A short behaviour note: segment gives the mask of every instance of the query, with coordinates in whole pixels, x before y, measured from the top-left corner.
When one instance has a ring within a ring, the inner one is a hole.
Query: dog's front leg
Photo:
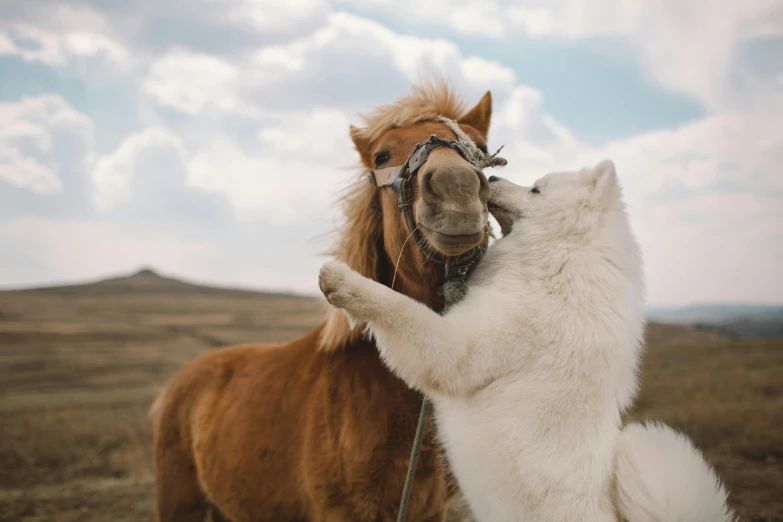
[[[319,286],[329,302],[333,305],[344,310],[353,323],[365,323],[375,338],[382,357],[389,367],[411,386],[426,392],[450,395],[462,395],[472,392],[483,379],[481,369],[471,365],[474,354],[469,341],[470,335],[460,326],[437,314],[426,306],[358,274],[343,263],[328,263],[320,271]]]

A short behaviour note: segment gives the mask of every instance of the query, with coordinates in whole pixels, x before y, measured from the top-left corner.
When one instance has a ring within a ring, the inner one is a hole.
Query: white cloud
[[[503,2],[492,0],[430,0],[426,2],[379,0],[337,0],[333,2],[336,6],[358,8],[369,15],[381,13],[387,15],[403,18],[413,27],[419,28],[433,24],[444,25],[465,34],[495,38],[507,36],[508,32],[508,26],[505,19],[507,15],[507,9]]]
[[[507,36],[507,28],[504,23],[502,11],[492,2],[483,2],[470,0],[461,4],[445,5],[441,15],[445,12],[449,25],[461,33],[498,39]]]
[[[408,81],[416,81],[422,72],[422,66],[432,66],[439,70],[452,73],[456,81],[468,87],[472,84],[493,85],[497,88],[509,87],[514,80],[514,73],[509,69],[499,64],[476,57],[463,58],[461,51],[452,41],[441,39],[427,39],[397,33],[374,21],[346,13],[335,13],[330,16],[328,25],[308,38],[278,47],[285,54],[293,59],[312,64],[317,60],[324,49],[343,53],[360,49],[370,50],[389,55],[397,69]]]
[[[9,54],[17,54],[17,48],[14,42],[4,33],[0,32],[0,55]]]
[[[92,159],[89,176],[92,182],[92,201],[99,210],[108,210],[128,202],[132,193],[134,177],[140,156],[153,149],[173,150],[185,170],[186,182],[190,188],[219,194],[226,198],[240,220],[267,219],[279,225],[322,218],[337,187],[342,186],[348,176],[354,175],[353,162],[354,154],[348,134],[348,119],[342,112],[332,109],[318,109],[312,112],[285,114],[277,123],[264,126],[258,133],[258,146],[248,153],[229,137],[210,137],[192,149],[197,153],[189,154],[181,136],[165,128],[151,127],[128,136],[111,153]]]
[[[516,145],[536,144],[537,146],[552,145],[561,148],[565,146],[572,146],[576,143],[576,139],[568,129],[548,114],[543,107],[543,95],[538,91],[528,86],[516,86],[505,102],[496,111],[493,117],[493,133],[499,133],[505,139],[513,140]]]
[[[541,94],[519,86],[505,104],[499,108],[493,132],[507,145],[503,153],[510,163],[501,175],[517,182],[529,183],[549,171],[569,170],[610,158],[617,164],[635,230],[644,250],[648,276],[650,301],[657,304],[681,304],[688,301],[741,300],[751,299],[773,301],[783,299],[783,280],[777,276],[783,236],[780,212],[783,207],[783,177],[779,174],[783,160],[783,137],[779,125],[783,111],[773,98],[761,110],[728,112],[668,130],[648,132],[595,147],[580,143],[561,125],[543,111]]]
[[[27,188],[35,192],[41,193],[56,192],[62,188],[62,184],[56,173],[50,168],[22,155],[20,150],[0,144],[0,179],[22,188]]]
[[[763,81],[732,61],[738,44],[754,38],[783,36],[783,4],[777,0],[759,0],[712,5],[698,0],[667,0],[652,2],[617,0],[529,0],[522,2],[458,0],[454,1],[438,0],[424,4],[413,0],[373,0],[372,11],[407,20],[415,13],[414,23],[420,27],[435,24],[447,26],[459,33],[489,38],[510,37],[509,45],[519,45],[520,40],[513,37],[520,32],[534,38],[561,39],[571,41],[599,38],[613,39],[637,51],[648,75],[665,87],[694,97],[711,109],[727,105],[735,105],[747,98],[729,86],[730,74],[747,75],[744,89],[764,89]],[[345,4],[370,12],[369,4],[356,0],[338,0],[338,4]]]
[[[4,33],[0,31],[0,54],[16,55],[30,62],[40,62],[53,67],[65,67],[75,58],[97,57],[124,68],[130,64],[131,56],[128,50],[122,45],[108,36],[94,32],[80,31],[57,31],[29,25],[14,25]]]
[[[349,120],[344,111],[328,108],[317,108],[310,112],[286,114],[276,126],[265,126],[259,133],[259,139],[266,152],[282,157],[306,158],[313,162],[327,161],[334,167],[345,165],[355,156],[348,132]]]
[[[0,120],[3,124],[0,128],[0,179],[13,185],[40,193],[57,192],[63,187],[59,174],[60,164],[55,148],[59,140],[75,138],[85,150],[92,146],[93,134],[93,123],[88,117],[75,110],[70,104],[58,95],[50,94],[37,97],[24,97],[16,102],[0,103]]]
[[[187,114],[194,115],[210,107],[222,110],[230,110],[238,107],[236,89],[241,77],[239,69],[234,65],[224,60],[206,54],[197,54],[184,50],[174,50],[153,62],[147,75],[143,82],[143,88],[162,105],[172,107]]]
[[[231,221],[224,230],[249,229],[260,220],[273,223],[276,232],[328,222],[332,192],[345,186],[356,158],[346,131],[357,110],[393,100],[430,65],[451,77],[469,102],[491,88],[495,103],[490,146],[507,145],[503,153],[511,163],[500,175],[525,183],[550,170],[571,169],[609,157],[619,166],[636,232],[644,246],[653,303],[722,299],[783,299],[777,268],[783,242],[780,220],[783,153],[783,106],[772,90],[783,84],[783,76],[759,79],[737,62],[737,46],[756,37],[783,35],[783,11],[778,0],[708,6],[695,3],[561,0],[516,2],[463,0],[336,2],[363,11],[405,17],[404,33],[440,24],[462,34],[530,46],[526,37],[577,41],[598,38],[635,51],[645,72],[662,86],[697,97],[709,110],[703,119],[594,146],[583,142],[545,110],[542,93],[520,84],[510,67],[468,54],[448,38],[423,38],[394,31],[376,21],[331,9],[325,0],[244,0],[194,3],[180,0],[140,4],[137,9],[71,7],[30,1],[13,6],[28,15],[0,22],[0,52],[61,68],[98,58],[103,63],[142,65],[139,85],[144,94],[129,126],[142,128],[78,171],[88,177],[93,204],[101,210],[142,208],[132,190],[157,190],[153,174],[136,184],[140,158],[153,150],[167,150],[183,164],[185,188],[169,178],[171,195],[182,198],[171,212],[186,213],[196,198],[220,217],[230,214],[220,196],[243,222]],[[0,237],[20,242],[37,226],[46,232],[24,244],[57,277],[86,277],[154,262],[183,274],[216,280],[231,270],[238,284],[249,280],[315,289],[313,267],[266,264],[257,272],[230,264],[210,234],[183,238],[170,231],[133,229],[108,222],[14,222],[0,223]],[[64,135],[92,151],[93,123],[61,98],[49,96],[0,104],[0,180],[38,193],[57,192],[67,185],[61,158]],[[283,259],[306,257],[300,236],[292,236],[292,245],[280,245]],[[97,247],[96,264],[83,265],[75,254]],[[170,107],[190,117],[171,118],[168,111],[157,112],[158,106]],[[740,92],[728,77],[750,86]],[[122,213],[105,213],[103,219],[118,218]],[[178,20],[169,28],[162,20]]]
[[[183,142],[179,136],[164,128],[150,127],[136,133],[126,138],[109,154],[94,158],[90,170],[90,176],[93,186],[92,201],[99,210],[107,210],[127,201],[130,196],[134,174],[139,157],[145,152],[152,149],[168,148],[174,150],[184,163],[187,154]]]
[[[515,75],[508,67],[476,57],[464,57],[455,43],[441,39],[428,39],[399,34],[374,21],[346,13],[333,13],[328,18],[327,24],[309,35],[283,44],[263,46],[247,60],[244,56],[232,59],[211,57],[182,50],[172,51],[154,61],[144,82],[145,90],[159,103],[192,115],[200,113],[210,107],[221,110],[259,116],[284,109],[295,104],[300,106],[304,95],[311,96],[315,105],[324,103],[341,104],[341,97],[346,97],[344,105],[353,107],[362,106],[361,97],[344,95],[345,85],[352,85],[355,90],[375,99],[379,89],[387,88],[385,78],[415,82],[430,66],[442,72],[464,87],[466,96],[477,97],[490,88],[497,94],[509,93],[515,82]]]
[[[215,141],[195,155],[187,165],[188,183],[191,187],[221,194],[227,198],[238,217],[244,221],[261,217],[277,225],[323,218],[335,190],[345,185],[347,173],[332,167],[304,161],[295,157],[282,158],[266,155],[249,155],[230,140]]]
[[[328,11],[328,3],[324,0],[244,0],[236,3],[228,8],[227,19],[239,22],[250,20],[261,30],[271,31],[280,31],[283,27],[290,31],[293,25],[316,18],[322,18]]]
[[[3,48],[4,54],[17,55],[30,62],[38,61],[51,66],[63,66],[67,64],[67,57],[60,38],[51,32],[29,26],[17,26],[9,33],[4,35],[5,44]],[[32,48],[15,44],[19,41],[30,41],[35,44]]]
[[[103,56],[110,61],[119,64],[126,64],[130,59],[130,53],[121,45],[117,42],[106,36],[101,34],[85,32],[74,32],[64,35],[63,40],[64,46],[67,52],[76,56]]]

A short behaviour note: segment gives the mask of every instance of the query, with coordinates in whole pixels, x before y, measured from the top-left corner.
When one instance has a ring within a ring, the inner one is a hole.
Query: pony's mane
[[[391,129],[411,126],[420,122],[434,120],[441,116],[452,119],[457,119],[467,111],[462,100],[447,80],[437,77],[412,86],[412,94],[401,98],[390,104],[378,107],[361,117],[364,124],[358,131],[359,136],[371,142],[376,140]]]
[[[365,276],[376,280],[382,240],[383,218],[376,188],[369,183],[365,176],[367,169],[362,167],[360,177],[353,183],[345,188],[339,199],[344,219],[343,224],[335,231],[336,241],[327,254],[346,263],[353,269]],[[364,125],[353,130],[354,134],[369,143],[373,142],[391,129],[407,127],[425,121],[436,120],[440,115],[457,120],[467,112],[465,106],[448,81],[439,77],[413,86],[411,94],[401,98],[390,104],[378,107],[360,117]],[[319,349],[326,351],[335,350],[350,342],[358,340],[361,335],[361,327],[352,328],[341,310],[330,308],[319,339]]]

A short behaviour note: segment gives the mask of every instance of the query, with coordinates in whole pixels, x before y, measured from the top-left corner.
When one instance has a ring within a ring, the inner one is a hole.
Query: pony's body
[[[396,519],[422,399],[383,365],[372,342],[350,327],[342,313],[331,309],[326,322],[304,337],[287,344],[242,346],[215,350],[194,360],[172,379],[153,407],[156,508],[159,522],[200,522],[213,507],[213,516],[227,518],[234,522],[343,521],[391,522]],[[451,140],[455,133],[437,119],[440,115],[459,121],[460,129],[484,149],[491,111],[490,94],[468,112],[445,85],[415,87],[414,94],[370,114],[365,128],[351,128],[351,135],[365,167],[362,177],[344,198],[345,222],[333,254],[361,273],[412,298],[438,311],[443,308],[444,265],[424,255],[423,251],[452,255],[486,248],[489,236],[487,217],[488,182],[482,173],[452,150],[434,150],[415,182],[414,216],[423,231],[403,249],[409,233],[393,190],[373,187],[366,179],[366,169],[399,165],[433,133]],[[408,515],[411,522],[440,522],[445,519],[449,489],[437,441],[427,436],[419,463]],[[458,220],[448,218],[450,212],[460,215]]]
[[[640,255],[625,213],[612,163],[604,161],[593,169],[547,175],[532,190],[500,180],[492,185],[494,214],[508,233],[491,248],[471,277],[467,296],[443,317],[356,274],[343,264],[328,264],[321,270],[321,287],[330,302],[346,311],[351,319],[368,325],[387,364],[409,384],[433,397],[439,432],[452,469],[477,521],[486,522],[719,522],[732,520],[725,505],[726,495],[697,450],[668,430],[633,426],[621,431],[621,413],[631,404],[636,392],[636,371],[642,343],[644,290]]]
[[[182,474],[159,484],[158,496],[170,500],[159,508],[162,520],[197,520],[211,503],[234,522],[269,520],[391,520],[394,514],[381,511],[397,505],[406,472],[421,397],[406,387],[384,367],[369,343],[357,343],[335,354],[315,350],[320,329],[292,343],[274,346],[254,345],[213,350],[193,362],[169,384],[157,437],[169,450],[159,456],[156,466],[182,470]],[[446,486],[437,449],[428,440],[420,462],[411,509],[424,520],[441,521],[446,499]],[[178,498],[193,499],[183,504],[173,501]]]

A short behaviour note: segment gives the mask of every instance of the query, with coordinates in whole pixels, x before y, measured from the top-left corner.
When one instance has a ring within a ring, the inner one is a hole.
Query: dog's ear
[[[620,191],[620,187],[614,163],[610,160],[606,159],[595,165],[591,171],[589,176],[590,186],[594,201],[608,204],[615,200],[619,195]]]

